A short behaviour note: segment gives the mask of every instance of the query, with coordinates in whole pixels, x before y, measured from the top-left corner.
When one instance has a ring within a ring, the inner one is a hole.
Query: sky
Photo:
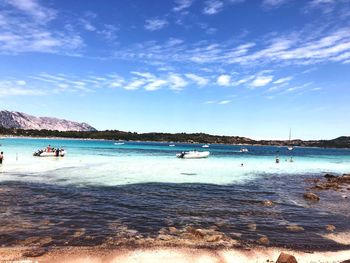
[[[74,0],[0,0],[0,110],[20,111],[37,116],[49,116],[89,123],[99,130],[112,129],[137,132],[203,132],[212,134],[242,136],[258,139],[287,139],[292,128],[292,138],[309,139],[328,139],[350,134],[350,0],[127,0]]]

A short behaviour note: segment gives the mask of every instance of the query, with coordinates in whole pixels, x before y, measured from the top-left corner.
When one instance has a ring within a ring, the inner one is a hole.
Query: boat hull
[[[208,158],[210,154],[210,152],[209,151],[203,152],[198,152],[192,151],[194,152],[190,152],[180,153],[176,155],[178,157],[176,158],[189,159],[195,159]]]
[[[49,152],[35,153],[34,156],[39,157],[64,157],[66,153],[65,151],[60,151],[58,155],[57,156],[56,152]]]

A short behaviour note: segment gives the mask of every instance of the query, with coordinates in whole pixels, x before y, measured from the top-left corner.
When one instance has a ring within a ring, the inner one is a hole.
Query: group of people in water
[[[65,151],[64,150],[63,148],[52,148],[51,145],[48,145],[46,148],[38,150],[38,151],[33,154],[35,156],[39,156],[43,153],[54,153],[54,156],[58,157],[62,155],[61,153]]]

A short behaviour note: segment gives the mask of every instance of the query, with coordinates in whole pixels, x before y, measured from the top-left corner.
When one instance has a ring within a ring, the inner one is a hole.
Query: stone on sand
[[[278,258],[276,262],[277,263],[297,263],[297,262],[296,258],[292,255],[282,252],[281,253]]]
[[[314,201],[318,201],[320,200],[319,196],[316,195],[316,194],[309,192],[310,193],[306,193],[303,195],[305,199],[311,200]]]

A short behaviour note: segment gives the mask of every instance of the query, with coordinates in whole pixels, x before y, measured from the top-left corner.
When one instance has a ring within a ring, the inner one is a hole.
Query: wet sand
[[[147,263],[160,262],[165,262],[169,263],[176,262],[198,262],[202,263],[209,262],[216,262],[220,263],[233,262],[237,263],[250,262],[275,262],[281,252],[284,252],[293,255],[299,263],[308,262],[340,262],[350,259],[350,250],[339,251],[335,252],[305,252],[289,250],[278,248],[265,248],[259,247],[252,249],[205,249],[183,248],[164,247],[142,248],[115,248],[93,247],[73,247],[55,248],[47,252],[43,250],[30,247],[16,247],[14,248],[0,248],[0,258],[1,262],[50,262],[57,263],[61,262],[74,263],[86,262],[84,263],[121,262],[143,262]]]

